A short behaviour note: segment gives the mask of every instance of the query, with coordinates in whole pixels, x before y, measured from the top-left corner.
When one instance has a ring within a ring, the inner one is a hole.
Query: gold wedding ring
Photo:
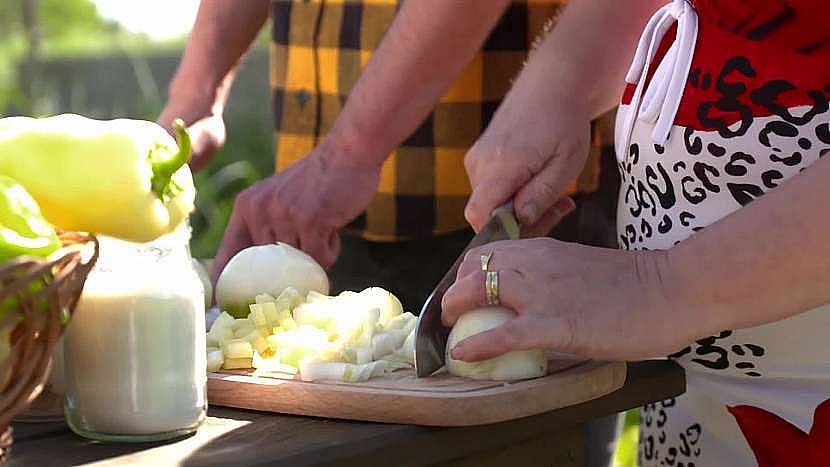
[[[489,267],[489,263],[492,257],[493,253],[492,251],[485,254],[482,254],[480,258],[481,264],[481,270],[484,271],[488,271]]]
[[[489,305],[496,305],[500,304],[499,295],[499,290],[498,271],[491,271],[487,270],[485,277],[485,285],[486,303]]]

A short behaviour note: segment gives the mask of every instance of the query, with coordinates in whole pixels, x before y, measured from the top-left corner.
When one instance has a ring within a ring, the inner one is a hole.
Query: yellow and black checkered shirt
[[[346,229],[370,240],[389,241],[429,237],[461,230],[469,227],[462,213],[470,192],[470,185],[463,164],[464,155],[485,128],[527,57],[529,50],[562,4],[563,0],[525,0],[512,3],[479,52],[428,118],[388,158],[382,168],[378,193],[369,208]],[[271,49],[271,85],[273,92],[277,169],[281,170],[308,154],[331,127],[352,88],[391,24],[401,2],[396,0],[272,0],[273,39]],[[592,158],[586,170],[572,186],[573,191],[596,190],[598,167],[597,151],[592,151]]]

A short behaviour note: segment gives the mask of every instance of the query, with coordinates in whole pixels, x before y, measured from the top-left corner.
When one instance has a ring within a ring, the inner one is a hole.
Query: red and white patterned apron
[[[622,180],[618,210],[618,232],[622,249],[667,249],[771,190],[830,152],[830,25],[830,2],[819,0],[676,0],[658,11],[645,29],[629,73],[616,127],[616,148]],[[644,407],[641,414],[640,466],[830,466],[830,305],[782,321],[750,329],[728,330],[698,341],[672,357],[687,370],[687,393],[679,397]],[[824,208],[829,200],[802,200]]]

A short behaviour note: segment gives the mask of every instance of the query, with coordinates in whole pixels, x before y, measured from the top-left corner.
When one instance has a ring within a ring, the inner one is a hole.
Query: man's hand
[[[167,105],[158,118],[157,123],[170,132],[172,132],[172,122],[177,118],[182,118],[187,126],[192,144],[192,152],[189,164],[193,171],[198,171],[205,167],[215,153],[223,147],[226,137],[225,125],[221,113],[206,112],[199,112],[195,106],[191,107],[181,106],[171,102]]]
[[[546,118],[534,119],[525,105],[510,105],[521,99],[505,100],[505,102],[486,131],[465,157],[465,164],[473,190],[464,215],[476,231],[481,229],[494,209],[512,198],[516,214],[524,236],[543,236],[574,208],[573,201],[563,193],[568,184],[577,177],[585,162],[590,148],[590,120],[582,104],[562,99],[561,111],[541,113]]]
[[[349,158],[335,156],[327,150],[324,143],[307,156],[285,170],[254,185],[237,196],[232,215],[218,252],[213,270],[216,277],[221,272],[227,262],[239,251],[249,246],[283,242],[302,249],[327,269],[334,263],[339,253],[340,245],[337,230],[356,217],[367,208],[377,190],[381,166],[360,166],[353,164]]]

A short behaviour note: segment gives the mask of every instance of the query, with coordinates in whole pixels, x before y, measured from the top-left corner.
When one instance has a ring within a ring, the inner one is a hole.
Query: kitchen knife
[[[467,251],[494,241],[519,238],[519,228],[513,212],[512,201],[495,210],[487,224],[473,238],[461,253],[447,272],[426,300],[421,310],[416,328],[415,343],[415,365],[417,378],[431,375],[445,364],[445,349],[450,329],[444,325],[441,319],[442,305],[442,298],[450,286],[455,282],[458,269]]]

